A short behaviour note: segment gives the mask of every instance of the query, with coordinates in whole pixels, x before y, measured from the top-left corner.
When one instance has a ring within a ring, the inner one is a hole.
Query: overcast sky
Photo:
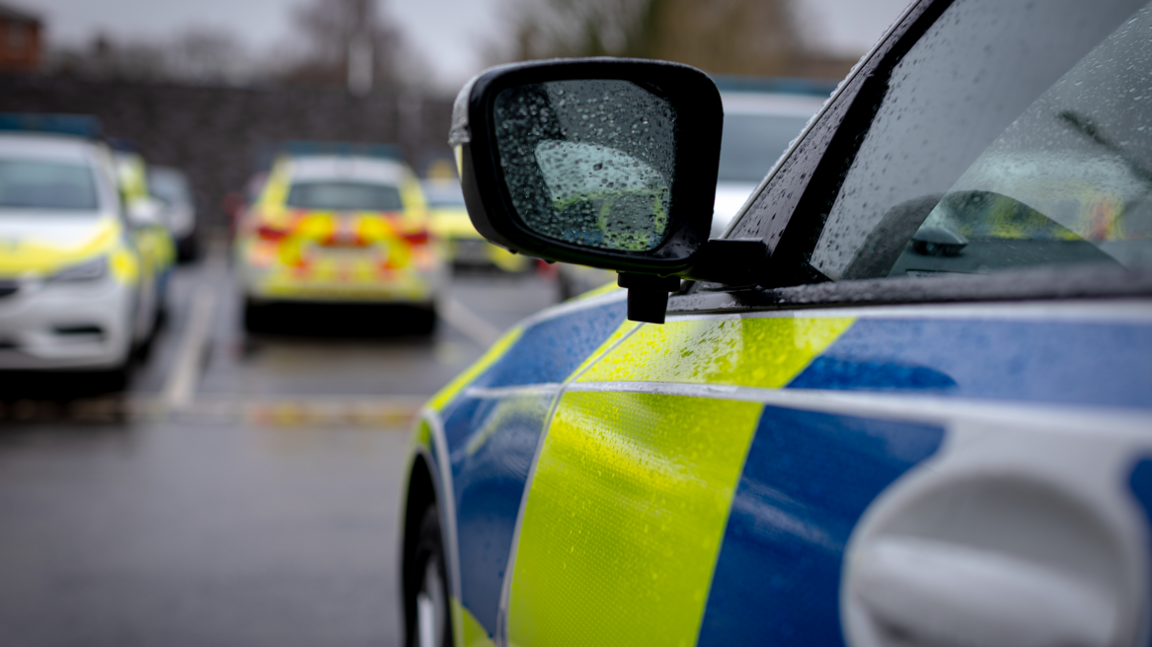
[[[0,4],[23,8],[46,18],[50,42],[75,44],[88,41],[97,30],[115,36],[160,40],[192,25],[226,27],[250,40],[253,51],[265,50],[287,42],[291,33],[289,9],[302,0],[0,0]],[[432,68],[437,86],[444,88],[456,87],[483,66],[479,49],[487,39],[499,38],[501,10],[508,0],[378,0],[386,14],[402,27],[410,41]],[[803,25],[812,39],[837,53],[853,55],[863,54],[907,5],[909,0],[797,0]]]

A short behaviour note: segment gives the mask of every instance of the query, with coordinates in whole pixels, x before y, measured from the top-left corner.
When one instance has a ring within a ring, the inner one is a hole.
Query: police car
[[[708,239],[723,117],[720,97],[709,78],[685,65],[635,60],[558,60],[494,68],[473,79],[458,96],[450,138],[459,151],[469,215],[486,238],[523,253],[617,270],[622,288],[556,306],[518,325],[425,406],[411,440],[400,555],[408,645],[983,645],[1146,645],[1152,634],[1152,107],[1152,6],[1125,0],[1089,3],[920,0],[911,5],[843,83],[771,170],[722,239]]]
[[[398,303],[413,306],[412,324],[423,333],[435,328],[437,299],[446,285],[447,275],[440,242],[431,232],[426,202],[418,182],[396,147],[318,142],[287,143],[279,153],[253,205],[248,208],[240,221],[234,247],[244,301],[244,326],[252,332],[268,328],[271,306],[280,303]]]
[[[457,268],[494,268],[509,272],[523,272],[531,267],[532,259],[512,253],[485,240],[476,230],[469,219],[459,181],[449,169],[450,176],[431,177],[421,182],[430,213],[431,231],[445,243],[446,257]]]
[[[97,139],[100,127],[94,118],[70,115],[4,114],[0,116],[0,370],[81,370],[102,373],[114,389],[124,386],[133,350],[147,344],[156,329],[162,303],[161,286],[168,265],[162,252],[172,246],[155,211],[124,203],[113,153]]]

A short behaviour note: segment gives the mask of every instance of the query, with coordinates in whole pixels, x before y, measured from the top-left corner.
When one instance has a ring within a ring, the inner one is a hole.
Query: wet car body
[[[447,276],[440,243],[431,233],[429,217],[420,187],[407,165],[394,159],[350,154],[283,155],[276,161],[254,204],[247,208],[238,231],[235,247],[245,302],[246,322],[251,324],[266,305],[280,303],[341,303],[403,304],[416,307],[414,314],[429,331],[435,322],[435,305]]]
[[[409,644],[431,637],[455,645],[637,644],[895,645],[1143,645],[1152,626],[1152,281],[1147,174],[1152,114],[1146,107],[1152,10],[1143,3],[1006,3],[960,0],[914,3],[808,125],[725,233],[725,241],[762,241],[754,284],[706,280],[702,269],[669,298],[663,324],[628,320],[631,296],[616,290],[556,306],[515,327],[480,361],[429,402],[413,435],[402,558]],[[482,110],[486,94],[527,87],[555,107],[569,69],[604,69],[612,84],[628,73],[594,60],[492,71],[462,92],[460,106]],[[496,147],[475,122],[456,122],[455,142],[487,152]],[[625,271],[602,248],[586,256]],[[721,244],[734,260],[748,245]],[[721,262],[709,271],[746,278]],[[514,85],[517,73],[544,87]],[[542,232],[539,247],[561,245]]]

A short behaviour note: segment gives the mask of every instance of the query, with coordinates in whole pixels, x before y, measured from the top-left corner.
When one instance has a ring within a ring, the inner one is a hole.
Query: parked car
[[[917,0],[906,10],[800,134],[720,239],[708,239],[724,118],[720,95],[709,78],[687,66],[653,61],[594,59],[541,61],[494,68],[469,81],[457,100],[450,138],[460,157],[470,217],[488,239],[526,254],[620,271],[624,290],[554,306],[518,325],[425,406],[411,440],[402,530],[403,612],[409,645],[684,644],[715,645],[1144,645],[1152,622],[1152,151],[1152,7],[1124,0],[1087,3]]]
[[[81,371],[99,374],[109,389],[121,389],[128,378],[133,350],[145,347],[155,332],[159,317],[161,275],[165,269],[153,253],[160,223],[156,211],[123,202],[113,153],[98,138],[100,126],[95,118],[74,115],[0,114],[0,370]]]
[[[412,306],[407,316],[416,330],[430,334],[436,323],[436,303],[446,285],[446,268],[440,243],[430,232],[429,216],[419,183],[394,147],[350,144],[304,143],[285,145],[259,189],[259,197],[243,213],[234,247],[239,280],[244,300],[243,321],[248,331],[268,328],[269,307],[279,303],[391,303]]]
[[[152,267],[156,283],[154,303],[149,303],[147,307],[154,311],[158,327],[166,316],[167,310],[169,278],[176,261],[176,247],[171,230],[168,212],[163,202],[154,196],[149,186],[146,160],[136,147],[134,142],[120,138],[110,138],[108,142],[112,148],[119,193],[126,210],[136,214],[138,219],[135,244],[143,261]]]
[[[163,205],[165,220],[175,243],[177,259],[181,261],[191,261],[198,257],[200,250],[199,230],[194,195],[191,185],[187,177],[181,170],[171,167],[150,165],[147,170],[148,186],[151,195]]]
[[[531,267],[532,259],[512,253],[488,242],[476,230],[468,216],[458,178],[424,179],[422,185],[431,216],[431,231],[444,242],[447,257],[455,267],[476,269],[493,268],[509,272],[522,272]]]

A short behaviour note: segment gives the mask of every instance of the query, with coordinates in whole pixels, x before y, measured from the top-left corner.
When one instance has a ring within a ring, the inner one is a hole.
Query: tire
[[[430,335],[434,333],[436,328],[438,317],[435,305],[424,307],[420,307],[415,309],[412,316],[412,329],[416,334],[425,335]]]
[[[177,244],[177,261],[183,264],[191,263],[199,259],[200,253],[200,243],[197,234],[194,232],[186,238],[180,240]]]
[[[166,304],[162,302],[157,304],[152,316],[148,333],[133,348],[133,358],[139,361],[143,362],[147,361],[154,347],[156,341],[167,322],[168,314]]]
[[[90,374],[93,390],[98,393],[117,393],[125,391],[129,384],[133,366],[133,355],[131,354],[119,365],[105,370],[95,371]]]
[[[433,505],[426,509],[421,521],[416,547],[412,572],[414,576],[410,582],[406,582],[405,589],[407,615],[406,626],[406,647],[452,647],[453,643],[445,560],[437,508]]]
[[[245,299],[242,312],[242,326],[246,333],[258,333],[267,332],[270,326],[268,306],[255,303],[250,299]]]

